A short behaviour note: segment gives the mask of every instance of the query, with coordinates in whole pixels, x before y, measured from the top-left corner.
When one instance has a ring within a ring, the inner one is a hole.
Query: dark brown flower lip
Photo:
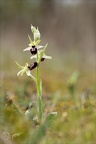
[[[46,59],[42,57],[41,60],[41,62],[45,60]]]
[[[29,70],[32,70],[37,67],[38,63],[36,62],[35,62],[29,66],[28,67]]]
[[[31,48],[30,51],[32,55],[38,54],[37,53],[37,48],[33,47],[35,48]]]

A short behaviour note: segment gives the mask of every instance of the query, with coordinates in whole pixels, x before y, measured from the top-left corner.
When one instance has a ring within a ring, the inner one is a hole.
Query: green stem
[[[39,62],[38,51],[37,54],[37,58],[36,59],[38,64],[36,68],[36,80],[37,94],[37,102],[38,102],[37,106],[38,120],[41,121],[42,119],[42,82],[39,77]]]
[[[37,108],[38,114],[38,118],[41,122],[42,118],[42,92],[41,85],[41,81],[39,77],[39,64],[36,69],[36,80],[37,94],[37,99],[38,103]]]

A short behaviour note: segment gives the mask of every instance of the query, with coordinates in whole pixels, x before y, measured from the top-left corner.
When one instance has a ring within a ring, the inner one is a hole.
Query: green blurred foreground
[[[33,120],[36,115],[36,101],[37,103],[36,94],[36,88],[34,83],[30,79],[25,76],[21,77],[17,77],[16,74],[18,72],[18,68],[11,76],[11,72],[8,76],[8,74],[5,66],[5,70],[6,74],[4,75],[2,74],[0,86],[0,140],[0,144],[95,144],[96,142],[96,94],[95,71],[88,71],[88,69],[73,73],[73,67],[67,63],[65,68],[60,70],[60,66],[63,63],[58,64],[59,69],[51,68],[50,65],[42,69],[42,67],[46,65],[46,61],[41,67],[41,76],[43,83],[43,98],[44,116],[43,114],[44,119],[41,124]],[[53,111],[58,113],[52,117],[50,116],[46,118],[49,112],[53,112]],[[27,113],[28,107],[30,112],[27,117],[23,113]],[[51,62],[52,66],[55,64]]]

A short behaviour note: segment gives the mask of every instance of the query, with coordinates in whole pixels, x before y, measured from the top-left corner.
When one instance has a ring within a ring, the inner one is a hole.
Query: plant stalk
[[[42,85],[41,81],[39,77],[39,64],[36,68],[36,80],[37,94],[37,102],[38,102],[37,106],[38,120],[41,121],[42,119]]]
[[[75,87],[70,87],[69,89],[70,95],[72,99],[74,106],[76,104],[75,101]]]

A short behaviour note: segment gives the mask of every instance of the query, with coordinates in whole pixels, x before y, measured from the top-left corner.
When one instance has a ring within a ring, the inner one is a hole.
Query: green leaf
[[[43,123],[43,124],[40,125],[38,129],[37,128],[34,134],[33,134],[31,138],[30,143],[30,144],[34,143],[32,144],[39,144],[40,143],[42,138],[45,136],[46,132],[46,131],[50,126],[54,117],[55,114],[58,114],[55,112],[53,112],[49,114],[46,119]]]

